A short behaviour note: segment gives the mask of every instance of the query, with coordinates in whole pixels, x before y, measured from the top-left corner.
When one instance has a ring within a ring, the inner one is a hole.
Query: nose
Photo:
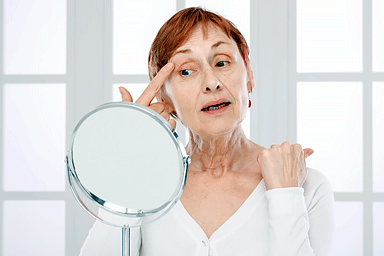
[[[215,85],[217,86],[205,86],[204,92],[214,91],[217,90],[221,90],[222,86],[219,82]]]
[[[221,90],[222,88],[222,86],[220,82],[214,73],[212,69],[213,68],[206,68],[204,74],[203,90],[205,94],[206,93]]]

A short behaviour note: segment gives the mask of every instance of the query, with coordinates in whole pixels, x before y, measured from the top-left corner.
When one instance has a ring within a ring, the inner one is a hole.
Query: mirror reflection
[[[118,105],[114,103],[95,111],[79,124],[74,134],[73,153],[73,159],[77,176],[82,185],[93,195],[107,202],[130,209],[142,210],[158,208],[176,196],[182,183],[183,157],[178,151],[178,145],[169,130],[164,129],[164,125],[153,119],[153,114],[143,114],[147,112],[137,108],[130,108],[122,104]]]

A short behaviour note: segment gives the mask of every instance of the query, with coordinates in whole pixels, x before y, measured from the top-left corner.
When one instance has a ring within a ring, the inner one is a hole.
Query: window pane
[[[384,72],[384,14],[383,16],[384,10],[384,0],[372,0],[372,52],[373,64],[372,62],[374,72]]]
[[[170,0],[157,1],[153,0],[131,1],[123,0],[113,0],[113,74],[148,74],[147,64],[150,47],[159,29],[176,11],[176,0]]]
[[[373,141],[373,192],[384,192],[384,148],[383,144],[384,140],[384,114],[384,82],[373,82],[372,109]]]
[[[242,1],[232,0],[226,0],[220,1],[220,5],[216,0],[186,0],[186,7],[194,7],[201,6],[206,8],[223,16],[228,19],[235,24],[235,25],[240,31],[246,40],[249,45],[250,41],[250,5],[249,0]]]
[[[335,191],[345,191],[358,192],[362,191],[362,91],[362,83],[358,82],[299,82],[297,86],[297,135],[298,141],[304,148],[309,147],[314,149],[315,153],[307,159],[307,165],[324,173],[331,181]]]
[[[362,0],[297,0],[297,72],[362,72]]]
[[[379,202],[375,202],[374,204],[373,202],[373,235],[374,255],[376,256],[380,256],[384,255],[384,243],[383,245],[384,237],[384,217],[383,219],[384,213],[384,204],[383,202],[377,203]]]
[[[65,84],[5,84],[4,89],[3,97],[4,115],[3,146],[4,158],[4,190],[11,191],[64,191],[65,187],[65,150],[66,92]]]
[[[17,0],[4,0],[4,74],[66,74],[66,0]]]
[[[65,201],[4,201],[3,231],[3,250],[1,255],[16,255],[43,256],[60,255],[64,256],[65,248]]]
[[[149,84],[143,83],[139,83],[133,84],[135,83],[130,83],[128,84],[113,84],[113,101],[120,101],[122,100],[121,95],[118,88],[121,86],[125,88],[130,92],[134,102],[139,98],[145,89],[148,85]],[[153,102],[157,102],[156,97]]]
[[[359,256],[363,255],[363,206],[361,202],[335,202],[335,219],[334,246],[333,255],[336,256],[344,255],[353,256]]]

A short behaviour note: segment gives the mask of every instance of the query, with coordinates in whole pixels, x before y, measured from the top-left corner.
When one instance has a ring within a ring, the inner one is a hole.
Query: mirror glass
[[[180,197],[185,184],[188,157],[185,153],[185,149],[179,141],[176,133],[167,121],[158,114],[150,109],[134,103],[124,102],[115,102],[102,105],[89,113],[80,121],[73,132],[68,153],[68,170],[82,193],[109,211],[133,217],[148,216],[174,204]]]

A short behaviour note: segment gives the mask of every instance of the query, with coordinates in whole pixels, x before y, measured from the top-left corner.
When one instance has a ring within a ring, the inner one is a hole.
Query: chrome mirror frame
[[[190,159],[186,152],[184,147],[180,141],[176,132],[168,122],[156,112],[148,108],[141,105],[129,102],[112,102],[101,105],[84,116],[77,124],[72,134],[69,145],[66,158],[68,180],[71,189],[78,203],[92,216],[97,220],[103,223],[116,227],[122,228],[123,236],[122,247],[123,245],[123,255],[129,255],[129,244],[130,228],[139,227],[154,221],[161,217],[172,209],[181,196],[185,186]],[[172,139],[179,155],[180,169],[182,172],[178,185],[178,190],[174,192],[171,199],[155,209],[132,209],[106,201],[102,198],[100,198],[84,187],[76,172],[76,162],[74,158],[74,144],[78,130],[81,129],[81,125],[92,115],[98,112],[106,109],[115,107],[130,108],[139,111],[144,114],[149,116],[158,122],[165,129],[167,133]],[[123,225],[106,219],[99,216],[98,212],[93,211],[90,207],[89,202],[111,213],[115,215],[123,216],[127,217],[127,223]],[[132,224],[132,219],[137,221]],[[126,246],[128,242],[128,250]],[[89,203],[86,203],[85,198]]]

